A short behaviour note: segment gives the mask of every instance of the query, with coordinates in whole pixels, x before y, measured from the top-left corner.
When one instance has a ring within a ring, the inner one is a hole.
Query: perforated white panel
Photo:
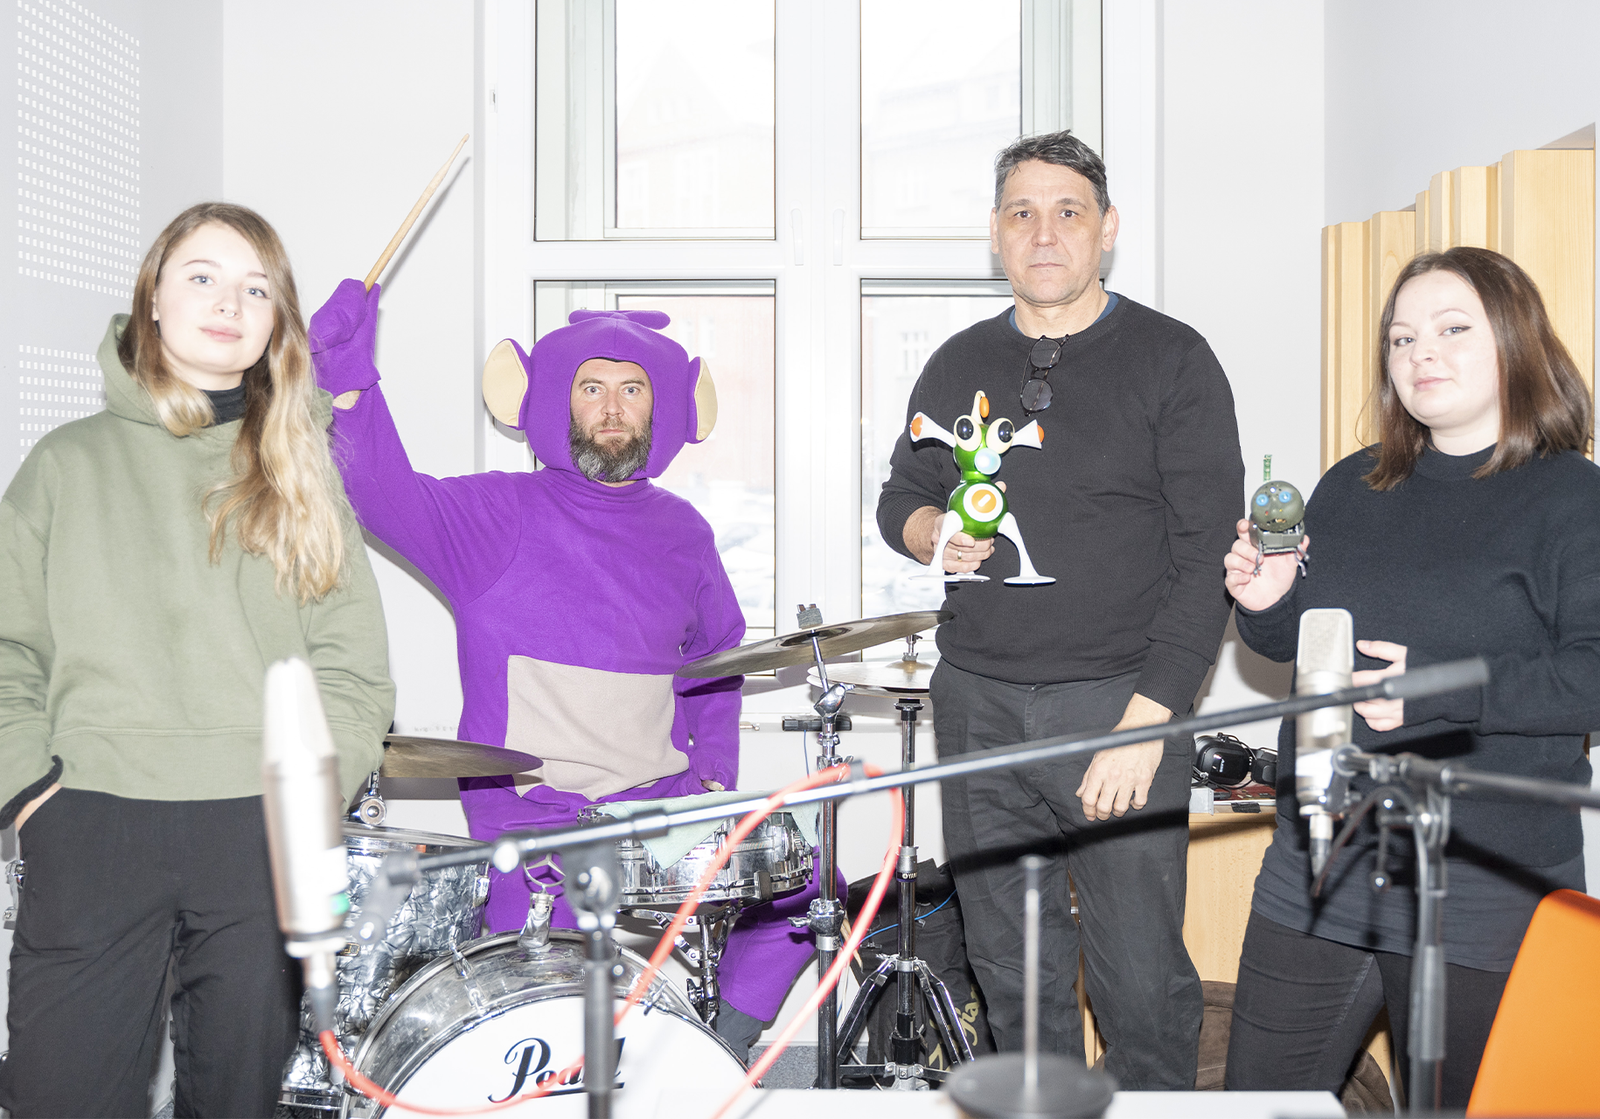
[[[140,52],[137,38],[72,0],[17,0],[18,212],[19,274],[127,298],[142,254],[139,237]]]
[[[19,394],[20,462],[44,433],[70,420],[94,414],[102,409],[105,401],[102,376],[94,354],[20,345],[17,359]]]

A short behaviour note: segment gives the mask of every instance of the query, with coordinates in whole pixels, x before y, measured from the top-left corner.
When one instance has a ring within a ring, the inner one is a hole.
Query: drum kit
[[[343,825],[348,862],[351,942],[338,958],[337,1037],[357,1070],[406,1099],[462,1102],[462,1085],[492,1086],[491,1099],[506,1100],[558,1075],[562,1062],[584,1049],[585,934],[549,929],[550,898],[536,890],[523,932],[480,937],[489,859],[427,871],[380,929],[363,914],[379,864],[389,852],[442,853],[474,846],[461,837],[387,827],[379,777],[465,777],[527,772],[543,764],[533,756],[477,743],[390,735],[385,741],[385,757]],[[699,973],[682,992],[658,976],[643,1001],[649,1013],[629,1015],[617,1032],[615,1085],[666,1091],[691,1067],[698,1084],[724,1095],[740,1082],[744,1066],[714,1031],[719,998],[717,968],[729,932],[743,908],[804,887],[816,873],[820,896],[796,923],[814,932],[821,976],[841,948],[845,911],[837,893],[836,801],[815,808],[775,812],[740,843],[699,903],[676,947]],[[824,626],[815,606],[800,611],[800,631],[720,653],[685,665],[678,675],[705,678],[812,664],[811,679],[820,689],[817,767],[842,764],[836,718],[850,690],[892,697],[900,713],[903,766],[913,763],[915,726],[933,667],[916,658],[917,635],[949,616],[932,610]],[[918,1088],[944,1075],[919,1063],[918,999],[947,1053],[962,1061],[972,1057],[948,992],[915,953],[915,921],[901,920],[898,951],[881,962],[850,1008],[840,1037],[837,995],[819,1009],[817,1087],[838,1087],[841,1074]],[[670,851],[634,838],[615,841],[615,909],[665,928],[734,825],[725,819]],[[285,1072],[282,1103],[317,1114],[376,1115],[379,1106],[346,1090],[319,1046],[308,1007],[302,1008],[299,1044]],[[896,1027],[885,1066],[839,1066],[839,1053],[850,1053],[891,971],[895,974]],[[914,913],[916,879],[912,788],[901,790],[907,811],[897,872],[901,914]],[[907,649],[901,662],[827,665],[825,661],[904,637]],[[622,999],[646,965],[636,954],[620,948],[611,982],[613,997]],[[592,819],[628,811],[628,804],[599,804],[585,812]],[[568,898],[584,921],[583,889],[568,888]],[[582,1094],[581,1078],[551,1093]]]

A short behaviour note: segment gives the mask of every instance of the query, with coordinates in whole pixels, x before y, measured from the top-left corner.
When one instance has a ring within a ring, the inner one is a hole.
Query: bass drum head
[[[482,939],[428,965],[395,993],[367,1032],[353,1059],[357,1069],[405,1102],[441,1108],[481,1107],[532,1091],[580,1056],[583,1048],[582,937],[573,931],[555,930],[545,952],[524,952],[513,933]],[[690,1094],[714,1107],[741,1083],[745,1069],[724,1042],[698,1019],[684,996],[659,976],[644,1000],[616,1028],[619,1056],[611,1103],[616,1119],[654,1117],[664,1102]],[[572,1084],[558,1084],[548,1096],[496,1114],[586,1117],[588,1106],[581,1074]],[[618,1006],[646,963],[635,952],[618,948],[622,973],[613,990]],[[375,1116],[384,1112],[374,1100],[349,1096],[346,1115]]]

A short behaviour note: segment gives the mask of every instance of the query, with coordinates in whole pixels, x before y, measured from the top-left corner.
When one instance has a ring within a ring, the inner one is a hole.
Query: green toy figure
[[[986,424],[990,406],[984,392],[975,393],[972,413],[956,419],[953,433],[920,412],[913,416],[909,428],[912,441],[933,438],[951,447],[961,474],[961,482],[950,496],[929,570],[948,582],[987,581],[988,577],[977,573],[949,574],[943,571],[942,558],[946,545],[957,532],[964,531],[977,540],[1002,535],[1016,546],[1020,563],[1020,573],[1003,581],[1008,585],[1047,585],[1057,581],[1036,572],[1001,487],[990,481],[1000,468],[1002,455],[1013,446],[1041,448],[1043,428],[1034,420],[1018,431],[1011,420],[1003,418]]]

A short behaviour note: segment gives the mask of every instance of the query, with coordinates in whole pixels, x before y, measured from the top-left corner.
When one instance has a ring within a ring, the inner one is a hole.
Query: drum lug
[[[548,893],[536,892],[530,896],[529,912],[523,929],[518,938],[518,944],[526,953],[543,953],[548,951],[554,900]]]

